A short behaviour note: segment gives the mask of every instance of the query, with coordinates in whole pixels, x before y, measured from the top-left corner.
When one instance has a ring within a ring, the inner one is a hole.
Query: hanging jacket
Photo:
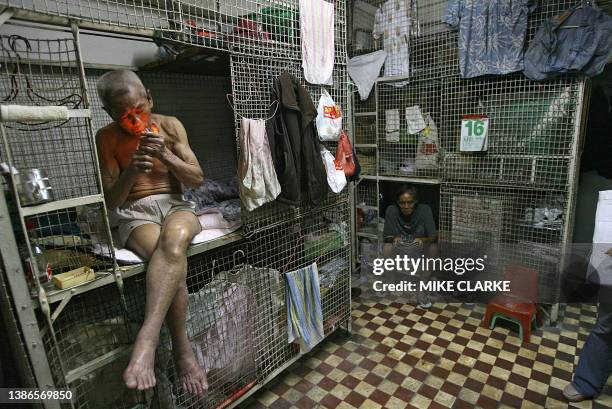
[[[315,125],[316,109],[308,91],[301,85],[295,77],[287,72],[282,72],[279,77],[275,79],[272,91],[272,101],[278,101],[278,112],[267,122],[267,135],[278,180],[281,186],[281,192],[277,199],[280,202],[292,205],[300,205],[303,199],[307,198],[309,204],[316,206],[326,197],[328,190],[326,171],[320,153],[320,147]]]

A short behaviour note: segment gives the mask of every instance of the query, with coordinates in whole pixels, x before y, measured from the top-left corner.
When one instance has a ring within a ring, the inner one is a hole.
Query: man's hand
[[[153,158],[149,155],[144,153],[140,150],[137,150],[132,157],[132,162],[131,162],[135,169],[147,173],[151,171],[153,167]]]
[[[399,244],[401,241],[401,236],[395,236],[393,239],[393,244],[394,246]]]
[[[149,132],[145,132],[141,138],[139,147],[139,151],[144,154],[148,155],[153,158],[162,159],[162,156],[165,152],[166,147],[165,143],[165,139],[163,135],[151,131]]]
[[[420,246],[422,246],[424,244],[425,240],[422,238],[415,238],[414,243],[415,243]]]

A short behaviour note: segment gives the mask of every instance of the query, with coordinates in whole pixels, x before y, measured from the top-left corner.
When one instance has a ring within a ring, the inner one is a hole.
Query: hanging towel
[[[240,132],[240,148],[239,175],[241,198],[243,203],[247,210],[251,211],[268,202],[272,201],[279,195],[281,188],[279,184],[274,166],[266,133],[266,124],[264,120],[258,120],[242,118]]]
[[[387,52],[380,50],[375,52],[351,58],[348,62],[348,73],[358,89],[359,94],[362,101],[366,100],[369,96],[374,84],[387,57]]]
[[[286,299],[288,323],[288,343],[299,342],[301,353],[305,353],[311,350],[315,346],[324,338],[323,317],[321,303],[319,277],[316,262],[312,265],[286,274]]]
[[[333,85],[333,80],[332,78],[335,54],[334,41],[334,3],[323,0],[300,0],[300,20],[302,52],[302,64],[305,80],[312,84]]]

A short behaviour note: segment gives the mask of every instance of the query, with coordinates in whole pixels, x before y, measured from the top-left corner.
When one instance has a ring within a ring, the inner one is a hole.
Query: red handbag
[[[356,167],[353,155],[353,149],[349,139],[345,131],[342,131],[339,139],[336,152],[335,159],[336,169],[344,169],[345,176],[350,177],[354,175]]]

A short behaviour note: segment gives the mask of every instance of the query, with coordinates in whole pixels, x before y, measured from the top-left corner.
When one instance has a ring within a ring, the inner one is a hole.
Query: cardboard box
[[[86,267],[81,267],[62,274],[56,275],[53,277],[53,281],[56,286],[61,289],[67,289],[86,282],[91,281],[95,279],[95,272],[91,268],[84,266]]]

